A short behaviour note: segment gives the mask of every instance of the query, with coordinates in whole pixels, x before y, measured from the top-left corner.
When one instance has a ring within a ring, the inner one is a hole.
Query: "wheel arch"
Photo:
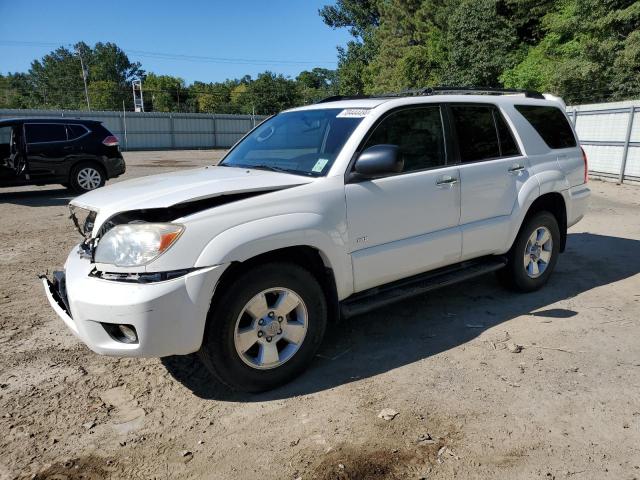
[[[339,319],[339,308],[338,293],[334,272],[326,256],[317,248],[307,245],[296,245],[265,252],[244,260],[231,262],[221,276],[217,283],[212,300],[212,304],[216,301],[229,285],[233,283],[238,277],[259,265],[281,262],[295,264],[309,271],[321,285],[326,297],[330,321]]]
[[[528,209],[521,223],[518,232],[527,221],[527,220],[537,213],[543,211],[547,211],[554,215],[558,223],[561,237],[560,248],[560,252],[564,252],[566,246],[567,232],[567,212],[565,199],[561,193],[557,192],[548,192],[535,199]]]

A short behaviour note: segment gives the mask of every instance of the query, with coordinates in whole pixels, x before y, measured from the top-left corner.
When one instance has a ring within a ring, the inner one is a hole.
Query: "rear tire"
[[[561,236],[557,220],[551,213],[543,211],[535,214],[523,224],[513,245],[507,256],[508,260],[506,267],[498,272],[498,277],[502,284],[508,288],[522,292],[531,292],[539,289],[546,284],[557,262],[559,253]]]
[[[258,392],[268,390],[288,382],[308,367],[322,342],[327,322],[327,306],[323,289],[311,273],[298,265],[287,263],[268,263],[254,268],[242,274],[223,289],[210,308],[200,353],[203,362],[211,373],[230,388],[246,392]]]
[[[106,175],[102,167],[94,163],[82,163],[72,168],[69,178],[69,188],[74,192],[78,194],[82,194],[103,186],[106,181]]]

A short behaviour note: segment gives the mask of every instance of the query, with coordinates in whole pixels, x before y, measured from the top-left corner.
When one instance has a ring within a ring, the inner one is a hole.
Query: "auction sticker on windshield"
[[[370,109],[364,108],[352,108],[350,109],[345,109],[340,112],[335,118],[363,118],[369,113]]]

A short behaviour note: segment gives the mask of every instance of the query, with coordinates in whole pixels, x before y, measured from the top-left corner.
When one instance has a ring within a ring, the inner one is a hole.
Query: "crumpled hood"
[[[245,168],[221,167],[210,166],[206,167],[143,177],[112,184],[84,194],[72,200],[70,204],[99,212],[95,224],[100,224],[106,219],[119,212],[144,209],[164,208],[188,202],[230,194],[276,190],[312,182],[314,178],[284,173],[259,170],[249,170]]]

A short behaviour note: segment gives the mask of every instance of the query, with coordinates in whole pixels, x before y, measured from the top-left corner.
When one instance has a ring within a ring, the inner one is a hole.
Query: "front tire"
[[[522,292],[531,292],[539,289],[546,284],[557,262],[560,248],[561,237],[558,223],[554,215],[543,210],[529,218],[521,228],[509,253],[507,266],[498,272],[498,277],[504,285],[511,289]]]
[[[298,265],[286,263],[268,263],[254,268],[242,274],[223,289],[210,308],[200,355],[205,365],[220,381],[233,389],[248,392],[258,392],[272,389],[289,381],[301,373],[310,364],[322,341],[327,321],[327,306],[323,289],[311,273]]]
[[[106,181],[106,176],[103,169],[95,163],[82,163],[72,168],[69,179],[69,186],[72,191],[78,194],[86,193],[87,192],[103,186]]]

